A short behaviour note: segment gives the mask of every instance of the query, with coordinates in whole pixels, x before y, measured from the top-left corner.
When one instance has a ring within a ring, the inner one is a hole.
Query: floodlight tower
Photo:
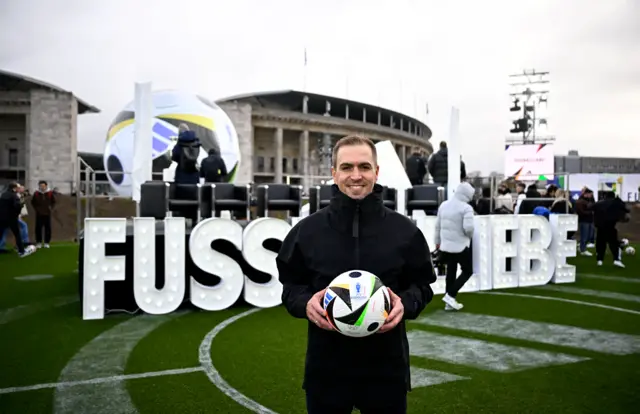
[[[510,75],[510,86],[512,90],[510,94],[513,105],[510,109],[510,112],[521,113],[521,117],[512,121],[513,126],[510,130],[511,134],[515,134],[520,135],[517,137],[511,136],[507,138],[507,143],[512,143],[531,144],[556,141],[553,136],[536,136],[536,126],[547,125],[547,118],[540,116],[539,110],[540,104],[547,104],[549,92],[545,86],[549,83],[548,76],[550,72],[538,72],[534,70],[524,70],[523,73]],[[539,85],[544,85],[541,89]]]

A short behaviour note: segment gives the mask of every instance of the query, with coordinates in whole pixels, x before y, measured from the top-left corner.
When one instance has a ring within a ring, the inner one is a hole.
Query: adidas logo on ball
[[[338,332],[351,337],[365,337],[377,332],[386,320],[390,311],[390,297],[387,289],[378,277],[366,271],[358,270],[352,270],[344,273],[335,278],[326,289],[323,304],[329,321]]]

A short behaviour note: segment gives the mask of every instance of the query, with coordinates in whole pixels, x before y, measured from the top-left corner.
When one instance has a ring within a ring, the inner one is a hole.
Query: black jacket
[[[623,220],[626,214],[630,212],[624,203],[618,196],[612,199],[604,199],[596,202],[593,209],[594,211],[594,225],[598,228],[615,227],[618,221]]]
[[[18,219],[22,206],[20,199],[17,193],[13,191],[9,190],[4,192],[0,196],[0,222],[10,222]]]
[[[424,178],[424,177],[427,172],[424,157],[417,153],[413,153],[406,161],[406,171],[407,175],[410,180],[415,180]]]
[[[199,171],[187,171],[181,163],[181,158],[182,152],[185,147],[201,148],[201,144],[193,131],[185,131],[180,134],[177,142],[172,151],[172,161],[174,161],[178,164],[175,171],[174,182],[180,184],[197,184],[199,181]]]
[[[434,153],[430,158],[428,162],[428,171],[432,178],[434,183],[441,184],[448,184],[448,148],[441,148],[438,152]],[[466,178],[466,168],[465,164],[461,159],[460,164],[461,180]]]
[[[375,185],[373,193],[359,201],[349,198],[333,184],[333,196],[329,205],[299,222],[287,235],[276,259],[280,280],[284,285],[282,297],[284,306],[293,317],[306,319],[306,304],[315,293],[326,288],[334,278],[346,271],[359,269],[371,272],[380,278],[383,283],[401,297],[404,308],[404,319],[396,328],[383,334],[377,333],[364,338],[351,338],[334,331],[325,331],[308,321],[308,343],[303,386],[322,390],[347,384],[380,384],[402,386],[410,390],[409,351],[404,320],[416,318],[434,296],[430,284],[436,280],[427,243],[420,229],[408,218],[383,206],[381,196],[382,186]]]
[[[204,178],[207,183],[224,182],[228,173],[223,158],[219,154],[216,149],[210,149],[208,153],[208,157],[202,160],[200,168],[200,177]]]

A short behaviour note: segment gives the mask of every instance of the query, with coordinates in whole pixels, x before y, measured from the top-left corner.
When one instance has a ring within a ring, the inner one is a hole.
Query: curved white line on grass
[[[215,386],[221,391],[239,404],[252,411],[259,414],[277,414],[277,413],[263,406],[247,397],[231,386],[223,379],[218,371],[213,364],[211,357],[211,347],[213,339],[225,328],[236,321],[244,317],[259,311],[263,308],[254,308],[227,319],[219,324],[205,336],[199,348],[199,360],[208,377]]]
[[[640,278],[625,277],[609,276],[598,275],[590,274],[578,274],[577,277],[579,279],[586,278],[590,279],[603,280],[619,282],[626,283],[640,283]]]
[[[557,297],[535,295],[525,294],[521,294],[502,292],[494,292],[482,291],[484,292],[477,292],[484,295],[498,295],[518,297],[524,297],[547,300],[557,301],[576,304],[587,306],[602,308],[631,314],[640,315],[640,311],[636,311],[628,309],[594,303],[575,300]]]
[[[50,299],[31,304],[22,305],[4,310],[0,310],[0,325],[8,323],[52,308],[63,306],[79,301],[78,295],[72,295],[70,296],[63,296]]]
[[[551,284],[533,287],[535,289],[554,291],[562,293],[566,293],[584,296],[591,296],[624,301],[640,303],[640,296],[630,294],[608,291],[597,290],[581,288],[570,286]]]
[[[35,275],[30,275],[20,276],[14,277],[15,280],[20,281],[33,281],[49,279],[53,278],[54,276],[50,274],[37,274]]]
[[[88,383],[69,387],[56,388],[53,405],[55,414],[66,413],[90,413],[95,414],[116,412],[121,413],[137,413],[137,412],[123,381],[101,382],[92,382],[86,380],[122,375],[131,351],[141,339],[164,323],[185,312],[179,312],[168,315],[156,315],[144,314],[127,320],[102,333],[87,344],[70,360],[59,376],[58,382],[65,383],[71,383],[81,381]]]

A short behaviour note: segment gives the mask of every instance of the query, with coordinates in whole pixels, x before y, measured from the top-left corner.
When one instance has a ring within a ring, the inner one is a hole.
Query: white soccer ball
[[[635,255],[636,251],[634,247],[632,246],[627,246],[624,250],[625,254],[628,255]]]
[[[387,319],[391,307],[389,294],[387,289],[378,277],[369,272],[361,270],[353,270],[341,274],[332,281],[326,290],[323,303],[329,321],[338,332],[350,337],[365,337],[377,332]]]
[[[227,114],[216,104],[200,96],[170,90],[166,91],[153,91],[152,96],[153,105],[152,112],[152,145],[149,149],[153,161],[152,170],[156,173],[161,173],[172,165],[171,152],[177,141],[179,124],[185,124],[195,133],[202,145],[199,157],[200,162],[207,157],[209,149],[217,148],[226,165],[230,182],[233,182],[239,166],[240,152],[238,136],[234,126]],[[116,117],[108,129],[103,161],[109,183],[119,195],[128,197],[132,195],[132,181],[135,123],[135,102],[130,102]],[[158,175],[153,179],[160,180]]]
[[[622,238],[620,242],[623,248],[624,247],[625,247],[629,245],[629,240],[625,238]]]

